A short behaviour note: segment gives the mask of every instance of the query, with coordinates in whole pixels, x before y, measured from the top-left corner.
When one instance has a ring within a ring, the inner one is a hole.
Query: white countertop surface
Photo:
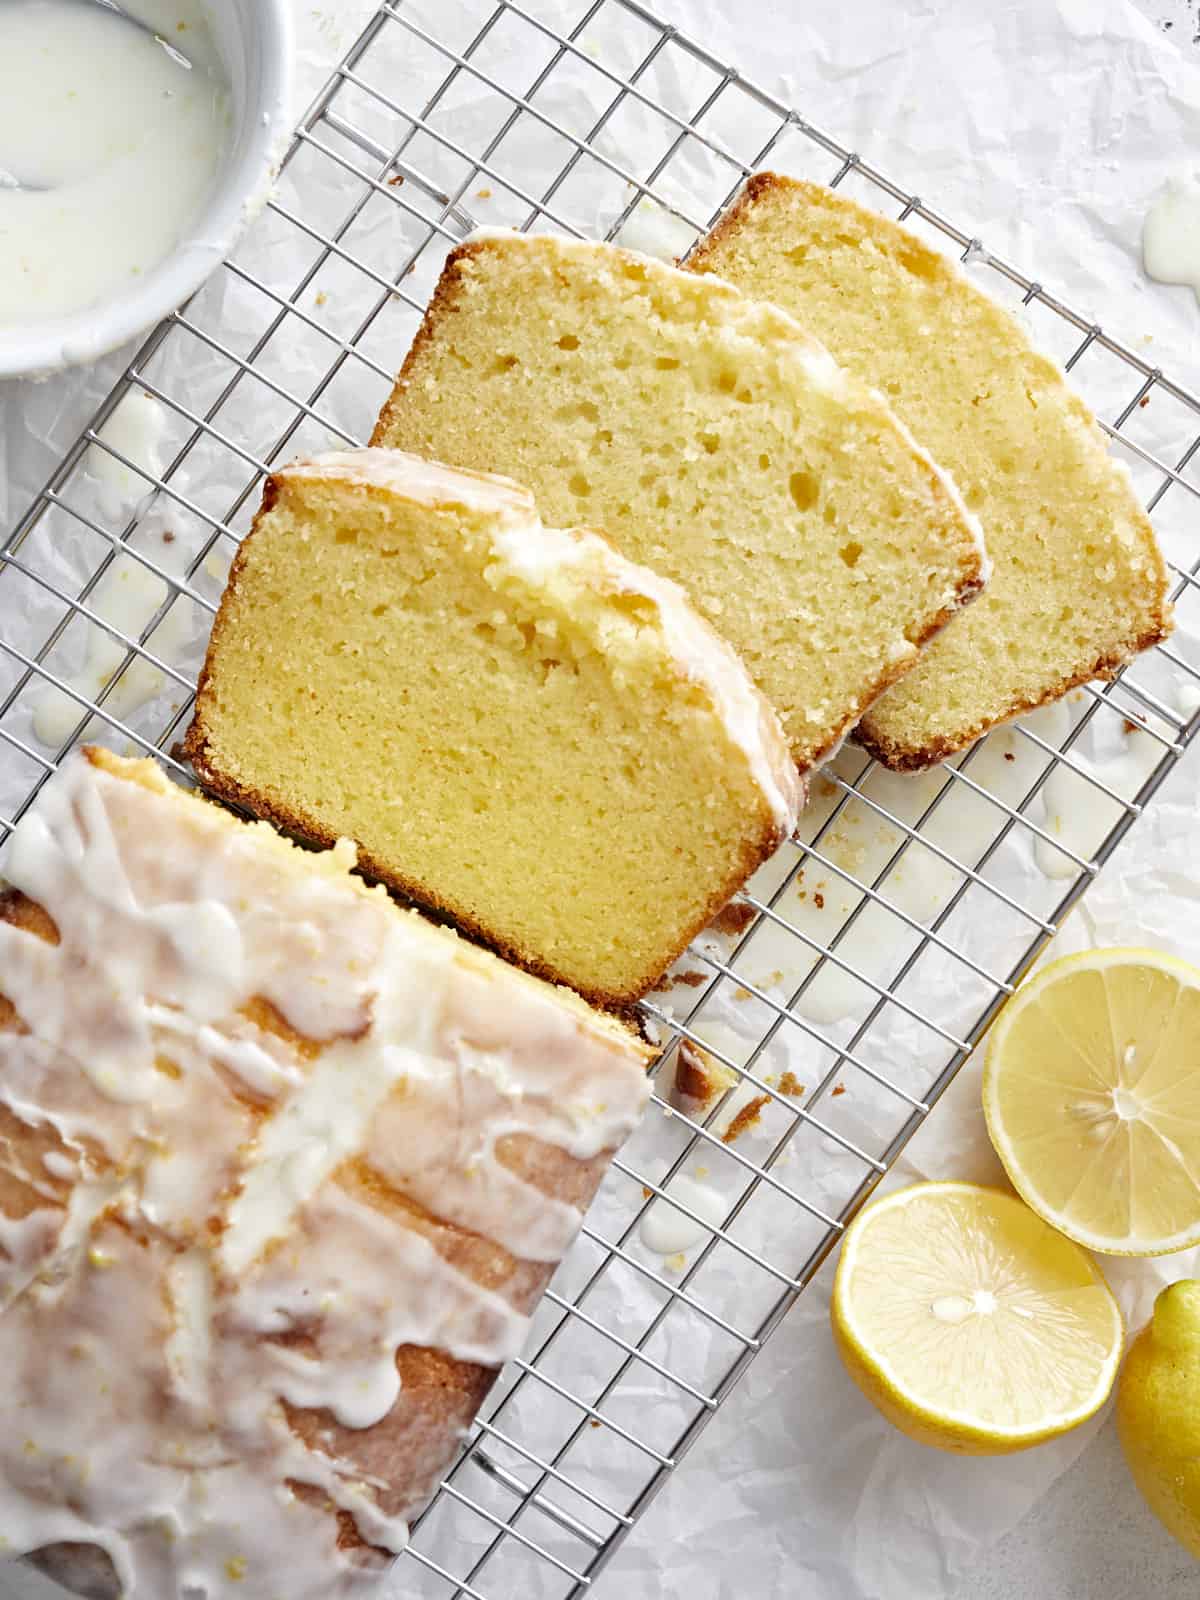
[[[1124,1469],[1111,1424],[1107,1424],[1029,1515],[944,1590],[956,1600],[997,1600],[1023,1594],[1042,1600],[1163,1600],[1200,1595],[1200,1570],[1161,1529],[1142,1505]],[[653,1552],[662,1540],[680,1541],[699,1526],[695,1507],[689,1507],[690,1461],[666,1489],[594,1589],[600,1597],[646,1600],[663,1592]],[[719,1507],[705,1507],[706,1535],[697,1540],[686,1600],[772,1600],[780,1591],[747,1585],[743,1551],[749,1542],[787,1539],[787,1510],[778,1511],[780,1526],[738,1524],[723,1537]],[[325,0],[318,6],[293,0],[302,46],[302,101],[315,90],[323,71],[349,43],[360,20],[374,8],[367,0]],[[736,8],[747,44],[743,62],[750,73],[761,72],[763,38],[754,29],[754,12],[774,10],[770,0],[676,0],[661,9],[704,38],[707,18]],[[814,1337],[811,1325],[785,1323],[754,1367],[753,1394],[785,1393],[792,1361],[791,1340]],[[1197,0],[1135,0],[1136,5],[1184,51],[1200,54],[1200,17]],[[691,1460],[739,1462],[739,1402],[745,1397],[736,1393],[708,1431]],[[0,1594],[11,1599],[48,1591],[0,1568]],[[1003,0],[957,0],[964,10],[978,9],[982,16],[1003,7]],[[6,392],[0,385],[0,470],[4,464]],[[905,10],[915,16],[934,9],[930,0],[906,0]],[[797,1454],[814,1447],[800,1430],[794,1443]],[[1100,0],[1078,0],[1080,18]],[[799,1599],[809,1591],[800,1575],[794,1591]],[[1124,849],[1139,849],[1137,830]],[[877,1600],[891,1600],[887,1587],[880,1587]],[[827,114],[826,123],[836,134],[838,122]],[[925,199],[939,203],[931,183]],[[901,175],[920,185],[920,172]],[[852,81],[841,86],[846,96],[854,93]],[[6,508],[0,483],[0,514]],[[1191,892],[1200,897],[1200,877]]]

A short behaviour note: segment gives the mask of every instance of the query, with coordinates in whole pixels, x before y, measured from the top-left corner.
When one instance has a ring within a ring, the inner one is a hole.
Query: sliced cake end
[[[734,205],[687,261],[690,269],[731,281],[747,293],[770,297],[801,320],[853,374],[884,392],[899,416],[953,477],[985,528],[995,571],[984,595],[932,641],[916,668],[869,709],[855,736],[890,768],[921,768],[960,750],[992,726],[1095,678],[1109,675],[1170,632],[1166,570],[1149,521],[1137,501],[1127,471],[1111,457],[1095,420],[1052,361],[1035,351],[1018,323],[956,265],[900,226],[824,188],[763,172],[751,179]]]

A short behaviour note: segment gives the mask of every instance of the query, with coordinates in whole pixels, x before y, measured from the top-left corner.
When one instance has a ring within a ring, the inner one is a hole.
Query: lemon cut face
[[[1007,1193],[963,1183],[928,1183],[899,1191],[867,1207],[846,1232],[834,1288],[832,1322],[839,1349],[853,1379],[891,1422],[917,1441],[962,1454],[997,1454],[1018,1450],[1063,1433],[1093,1415],[1107,1398],[1116,1376],[1123,1340],[1121,1313],[1100,1272],[1084,1251],[1049,1227],[1023,1203]]]
[[[1200,1243],[1200,970],[1150,949],[1091,951],[1049,965],[1018,990],[993,1027],[984,1082],[984,1109],[992,1142],[1015,1188],[1043,1218],[1094,1251],[1153,1256]]]

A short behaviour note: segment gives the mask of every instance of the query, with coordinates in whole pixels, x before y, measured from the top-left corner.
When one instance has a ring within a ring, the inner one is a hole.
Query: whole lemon
[[[1154,1514],[1191,1553],[1200,1559],[1200,1280],[1181,1280],[1159,1293],[1152,1318],[1130,1347],[1118,1385],[1117,1416],[1119,1436],[1132,1476]]]

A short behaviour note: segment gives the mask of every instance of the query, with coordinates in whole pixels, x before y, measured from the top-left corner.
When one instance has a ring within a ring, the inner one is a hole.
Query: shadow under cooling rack
[[[663,1046],[650,1116],[615,1166],[537,1316],[525,1356],[507,1369],[398,1568],[397,1592],[496,1600],[581,1594],[688,1448],[951,1080],[1022,973],[1192,739],[1200,701],[1196,569],[1186,531],[1199,495],[1200,401],[913,194],[632,0],[517,4],[504,0],[382,4],[302,122],[267,213],[206,289],[155,332],[0,551],[0,833],[6,833],[71,746],[84,736],[155,755],[187,781],[172,751],[188,721],[196,672],[226,572],[273,462],[367,438],[451,245],[478,224],[570,232],[683,255],[753,170],[769,164],[840,187],[918,230],[1008,304],[1074,376],[1154,515],[1175,575],[1177,635],[1120,676],[995,734],[936,772],[898,779],[850,748],[818,779],[801,829],[644,1006]],[[679,1052],[697,1046],[728,1069],[735,1084],[707,1112],[687,1116],[672,1088]],[[676,1260],[652,1255],[640,1240],[642,1216],[667,1191],[703,1241]],[[129,403],[154,408],[154,450],[140,449],[123,423]],[[677,1179],[702,1174],[721,1212],[699,1211]]]

